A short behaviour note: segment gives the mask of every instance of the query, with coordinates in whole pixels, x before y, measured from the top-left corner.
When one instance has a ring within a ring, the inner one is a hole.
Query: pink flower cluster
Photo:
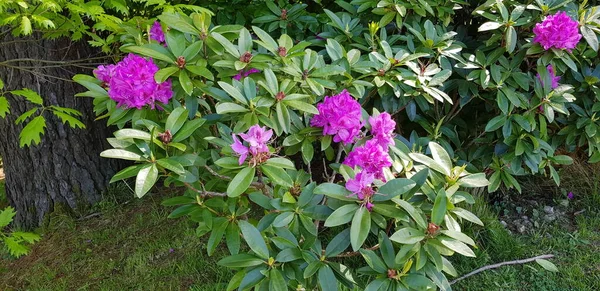
[[[556,76],[552,65],[551,64],[547,66],[548,75],[549,73],[551,80],[551,88],[554,89],[559,85],[558,81],[559,82],[561,78],[560,76]],[[535,75],[541,82],[543,87],[543,81],[539,73]]]
[[[146,59],[134,54],[130,54],[116,65],[99,66],[94,72],[98,79],[108,86],[108,93],[110,98],[117,102],[118,106],[129,108],[135,108],[140,109],[146,105],[154,109],[156,101],[167,104],[173,95],[171,80],[161,83],[157,83],[154,78],[155,74],[159,69],[152,59]]]
[[[384,168],[390,167],[392,164],[391,159],[387,151],[387,146],[385,149],[377,143],[377,140],[371,139],[361,146],[354,148],[345,159],[343,163],[351,167],[359,166],[365,173],[373,174],[375,178],[385,181],[384,172]]]
[[[261,72],[260,70],[253,68],[251,68],[247,70],[240,70],[237,75],[236,75],[232,78],[240,82],[243,78],[247,77],[252,74]]]
[[[387,149],[389,145],[395,145],[394,138],[395,134],[394,133],[396,122],[391,119],[391,115],[387,112],[383,112],[376,117],[369,117],[369,123],[371,126],[371,134],[373,135],[373,139],[378,144],[384,149]]]
[[[575,48],[577,44],[582,37],[579,33],[578,22],[574,20],[563,11],[560,11],[555,14],[547,16],[542,23],[537,23],[533,30],[535,36],[533,41],[541,44],[545,50],[547,50],[553,47],[557,49],[566,49],[570,51]]]
[[[311,126],[323,127],[323,135],[334,135],[333,141],[337,142],[344,142],[344,144],[352,143],[359,134],[363,125],[361,121],[361,105],[349,94],[347,90],[343,90],[340,94],[329,97],[330,96],[326,96],[323,102],[317,105],[319,114],[314,116],[311,122]]]
[[[162,44],[165,44],[166,46],[165,39],[165,35],[161,25],[157,20],[156,22],[154,22],[151,28],[149,33],[151,39],[156,41]]]
[[[374,175],[369,173],[359,172],[354,178],[347,181],[346,185],[346,189],[347,189],[355,194],[359,200],[365,201],[365,204],[364,204],[368,211],[372,211],[374,205],[370,202],[370,198],[374,195],[374,191],[372,187],[372,184],[374,180]]]
[[[242,143],[235,134],[232,134],[233,140],[232,149],[239,157],[239,165],[243,165],[249,153],[252,155],[251,164],[256,165],[266,161],[271,154],[267,145],[272,136],[273,132],[271,129],[267,130],[266,127],[261,127],[258,125],[254,125],[249,128],[248,132],[239,134],[240,137],[248,144],[247,146]]]

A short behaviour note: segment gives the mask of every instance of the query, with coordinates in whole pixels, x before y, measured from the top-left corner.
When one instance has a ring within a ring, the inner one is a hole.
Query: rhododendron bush
[[[502,1],[439,1],[389,1],[353,0],[326,4],[290,4],[286,1],[243,3],[245,9],[221,7],[216,15],[205,9],[165,11],[154,19],[124,22],[111,33],[118,35],[121,57],[116,63],[99,66],[92,76],[78,75],[73,78],[89,90],[80,95],[94,98],[95,113],[119,128],[108,142],[114,147],[101,153],[104,157],[136,161],[114,176],[113,181],[135,178],[135,195],[144,197],[156,183],[186,188],[184,195],[163,201],[166,206],[177,206],[169,217],[186,217],[198,223],[197,235],[207,237],[207,252],[211,256],[221,244],[231,253],[218,264],[236,270],[227,290],[338,290],[341,286],[371,290],[393,290],[452,289],[446,276],[457,276],[451,262],[454,255],[474,257],[475,241],[461,231],[463,223],[483,224],[467,207],[475,201],[468,188],[486,187],[495,192],[500,186],[521,190],[516,175],[543,174],[560,183],[557,167],[572,162],[570,157],[557,152],[576,152],[600,162],[599,103],[600,71],[596,68],[600,11],[586,2]],[[364,258],[359,265],[342,259],[353,256]]]

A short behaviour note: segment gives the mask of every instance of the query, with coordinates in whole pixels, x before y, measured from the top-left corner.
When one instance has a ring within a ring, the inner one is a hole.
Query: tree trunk
[[[15,125],[15,119],[24,112],[32,108],[22,97],[5,94],[9,101],[11,112],[5,119],[0,118],[0,155],[4,160],[4,168],[6,179],[6,194],[9,202],[17,211],[15,222],[17,226],[27,228],[39,226],[45,223],[49,213],[57,209],[66,210],[71,214],[80,215],[92,204],[99,201],[118,165],[116,161],[102,158],[98,155],[102,150],[108,148],[106,141],[110,131],[105,125],[105,121],[94,121],[92,99],[85,97],[74,97],[76,93],[81,92],[85,89],[70,80],[75,73],[91,73],[91,69],[34,61],[14,62],[18,59],[25,59],[59,61],[80,60],[102,55],[83,41],[73,42],[69,39],[45,40],[38,35],[27,39],[17,39],[9,35],[0,40],[0,77],[5,83],[5,91],[26,88],[36,91],[43,97],[45,106],[52,105],[73,108],[80,111],[84,115],[79,119],[86,125],[86,129],[71,129],[51,113],[46,111],[44,115],[47,125],[40,144],[23,148],[19,147],[19,136],[24,124]],[[7,59],[12,62],[2,64]]]

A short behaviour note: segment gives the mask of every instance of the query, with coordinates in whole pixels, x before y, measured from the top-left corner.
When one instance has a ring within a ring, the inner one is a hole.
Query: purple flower
[[[545,18],[543,22],[537,23],[533,30],[535,36],[533,41],[541,44],[545,50],[547,50],[553,47],[559,49],[566,49],[570,52],[574,48],[575,48],[582,36],[579,32],[578,26],[578,22],[567,15],[563,10],[553,15],[550,15]]]
[[[162,44],[165,43],[165,35],[161,25],[158,21],[155,21],[152,26],[149,33],[150,33],[150,38]]]
[[[374,179],[374,175],[370,173],[360,172],[355,175],[355,177],[347,181],[346,184],[346,189],[352,192],[356,195],[358,199],[362,200],[366,198],[371,197],[373,194],[372,184]]]
[[[364,204],[366,208],[370,213],[373,210],[374,204],[368,201]]]
[[[174,251],[173,247],[172,249],[171,247],[169,250],[169,253],[173,253]]]
[[[159,84],[155,81],[154,76],[159,69],[152,59],[146,59],[134,54],[130,54],[116,65],[100,66],[94,72],[98,79],[108,84],[108,94],[110,98],[117,102],[118,106],[129,108],[135,108],[140,109],[147,104],[154,109],[156,100],[166,105],[173,95],[170,80]]]
[[[96,69],[93,72],[97,79],[98,79],[103,82],[103,83],[108,84],[113,76],[115,71],[116,65],[109,64],[111,65],[101,65]]]
[[[561,78],[560,76],[556,76],[552,65],[551,64],[547,66],[548,75],[549,74],[551,78],[551,88],[554,89],[559,85],[558,81],[559,82]],[[539,79],[543,87],[543,81],[539,73],[535,76]]]
[[[571,200],[575,197],[574,196],[573,192],[569,192],[567,196],[568,199]]]
[[[391,118],[390,113],[384,112],[375,117],[370,117],[369,122],[371,126],[371,133],[373,134],[373,138],[382,148],[386,149],[390,145],[395,145],[394,139],[393,139],[395,135],[394,132],[396,124]]]
[[[348,154],[343,163],[351,167],[359,166],[363,170],[375,176],[375,178],[385,181],[384,168],[390,167],[392,164],[391,159],[387,151],[382,148],[377,142],[376,140],[368,140],[365,145],[355,148]]]
[[[317,105],[320,114],[315,115],[311,121],[311,126],[323,127],[323,135],[334,135],[333,141],[337,142],[343,142],[347,144],[354,142],[354,139],[358,136],[363,125],[361,121],[361,108],[359,103],[349,94],[347,90],[343,90],[340,94],[332,96],[326,96],[323,102]]]
[[[254,125],[247,131],[249,132],[238,134],[242,139],[247,142],[248,146],[243,145],[234,133],[232,134],[233,140],[232,149],[239,157],[239,165],[242,165],[246,159],[249,153],[253,155],[252,162],[255,165],[260,163],[267,159],[270,154],[267,144],[271,138],[273,133],[271,129],[267,130],[266,127],[261,127],[258,125]]]
[[[249,151],[249,149],[241,143],[235,134],[231,134],[234,142],[231,146],[233,151],[237,154],[239,155],[239,165],[242,165],[246,159],[248,155]]]
[[[238,81],[241,81],[241,79],[247,77],[252,74],[262,72],[258,69],[254,68],[250,68],[249,70],[240,70],[237,75],[236,75],[232,78]]]

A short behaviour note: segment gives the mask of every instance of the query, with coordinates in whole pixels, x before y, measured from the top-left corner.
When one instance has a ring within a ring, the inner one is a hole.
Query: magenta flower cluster
[[[239,135],[247,144],[247,146],[242,143],[235,134],[232,134],[233,142],[232,149],[239,157],[239,165],[242,165],[250,153],[252,156],[251,164],[256,165],[268,159],[270,152],[267,144],[273,135],[273,131],[271,129],[267,130],[266,127],[261,127],[258,125],[254,125],[249,128],[248,132],[239,134]]]
[[[359,134],[363,125],[361,121],[361,105],[349,94],[347,90],[344,90],[337,95],[325,97],[323,102],[317,105],[319,114],[315,115],[311,121],[311,126],[323,127],[323,135],[333,135],[334,142],[342,142],[346,144],[352,143]]]
[[[385,149],[377,143],[377,140],[371,139],[361,146],[354,148],[345,159],[343,163],[353,168],[357,166],[367,173],[373,174],[375,178],[385,181],[384,169],[392,165],[391,159],[387,151],[387,146]]]
[[[355,194],[359,200],[365,201],[364,204],[368,211],[372,211],[373,206],[374,206],[370,199],[374,194],[374,191],[372,187],[372,184],[374,180],[374,175],[366,172],[358,172],[354,178],[347,181],[346,185],[346,189],[347,189]]]
[[[561,78],[560,76],[556,76],[555,73],[553,66],[551,64],[547,66],[548,75],[549,73],[551,80],[551,88],[554,89],[559,85],[558,81],[559,82]],[[539,73],[535,75],[541,82],[543,87],[543,81]]]
[[[574,20],[563,11],[560,11],[555,14],[547,16],[542,23],[537,23],[533,30],[535,35],[533,42],[539,43],[546,50],[551,48],[571,50],[574,49],[582,37],[579,33],[578,22]]]
[[[130,54],[116,65],[99,66],[94,72],[95,76],[105,84],[108,88],[108,94],[111,99],[117,102],[118,106],[128,108],[135,108],[140,109],[147,105],[154,109],[156,101],[165,104],[173,97],[172,85],[170,80],[161,83],[157,83],[154,78],[155,73],[160,69],[151,59],[146,59],[134,54]]]
[[[373,136],[373,140],[384,149],[387,149],[389,145],[395,145],[394,138],[395,134],[394,132],[396,124],[392,119],[390,113],[384,112],[375,117],[369,117],[369,123],[371,126],[371,133]]]
[[[161,44],[166,44],[165,41],[165,35],[161,25],[158,21],[155,21],[151,27],[149,34],[151,39],[156,41],[160,43]]]
[[[261,72],[259,69],[251,68],[247,70],[240,70],[237,75],[236,75],[232,78],[240,82],[243,78],[247,77],[252,74]]]

